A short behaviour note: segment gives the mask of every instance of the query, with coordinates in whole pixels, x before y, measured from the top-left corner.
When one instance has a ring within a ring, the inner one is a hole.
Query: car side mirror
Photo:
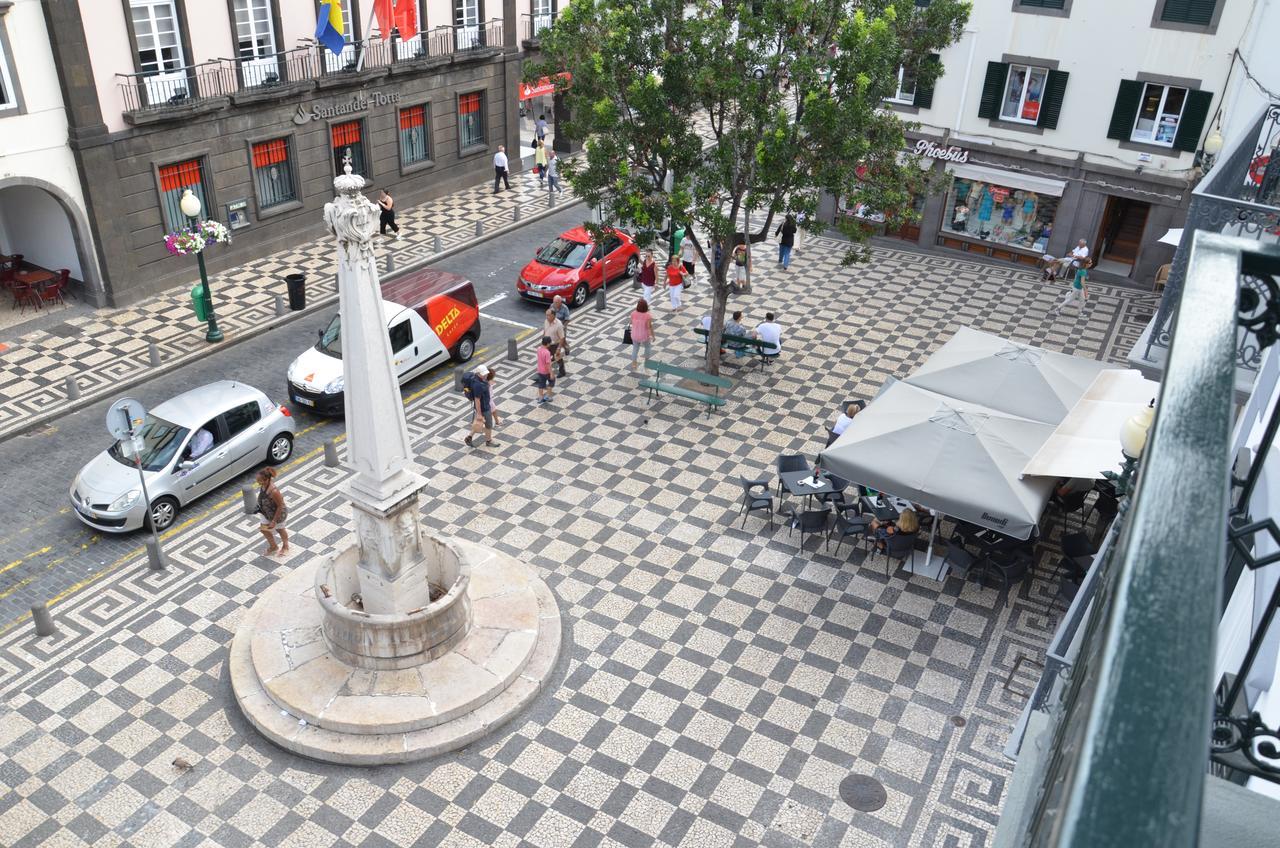
[[[588,259],[584,267],[585,269],[589,269],[593,267],[595,263],[594,259]]]
[[[184,471],[194,469],[198,464],[191,460],[181,460],[177,465],[177,469]]]
[[[324,336],[324,328],[320,328],[317,332],[318,339],[322,341]]]

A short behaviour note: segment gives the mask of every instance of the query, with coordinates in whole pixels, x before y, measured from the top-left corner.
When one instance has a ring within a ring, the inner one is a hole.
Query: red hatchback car
[[[606,268],[610,281],[635,275],[639,265],[639,250],[632,236],[621,230],[611,230],[603,247],[595,244],[586,229],[579,227],[568,230],[539,250],[532,261],[520,272],[516,287],[521,297],[538,302],[549,302],[558,294],[574,307],[581,306],[591,293],[603,286]]]

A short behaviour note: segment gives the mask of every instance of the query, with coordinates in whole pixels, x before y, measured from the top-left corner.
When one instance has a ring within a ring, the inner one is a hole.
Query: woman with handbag
[[[269,544],[265,555],[272,556],[278,552],[283,556],[290,553],[286,525],[288,511],[281,493],[274,483],[278,470],[273,467],[265,467],[258,472],[256,478],[259,488],[257,503],[257,513],[261,516],[260,531]],[[278,533],[280,540],[279,546],[275,543],[274,533]]]
[[[547,164],[547,155],[544,142],[542,138],[535,139],[535,169],[541,185],[545,180]]]
[[[632,347],[632,360],[631,367],[633,371],[639,368],[638,361],[641,347],[643,347],[645,360],[651,356],[651,343],[655,336],[649,304],[644,298],[640,298],[630,316],[630,323],[624,332],[624,342],[629,342]]]

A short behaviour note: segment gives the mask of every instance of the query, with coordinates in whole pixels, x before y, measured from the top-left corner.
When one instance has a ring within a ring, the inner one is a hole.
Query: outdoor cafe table
[[[878,520],[882,522],[895,522],[901,512],[892,504],[892,499],[882,496],[875,498],[864,496],[860,499],[864,510],[870,513]]]
[[[16,272],[13,276],[14,282],[25,283],[35,287],[43,283],[57,279],[57,275],[49,271],[41,270],[36,271]]]
[[[782,471],[779,476],[785,491],[795,495],[803,495],[809,497],[818,496],[834,492],[835,490],[828,475],[824,472],[820,474],[820,484],[812,487],[813,472],[809,470]]]

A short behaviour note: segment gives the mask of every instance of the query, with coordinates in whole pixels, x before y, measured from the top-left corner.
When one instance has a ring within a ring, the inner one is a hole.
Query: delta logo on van
[[[470,327],[478,320],[479,312],[478,307],[457,299],[448,294],[443,294],[429,299],[426,304],[428,322],[446,348],[452,348],[466,331]]]

